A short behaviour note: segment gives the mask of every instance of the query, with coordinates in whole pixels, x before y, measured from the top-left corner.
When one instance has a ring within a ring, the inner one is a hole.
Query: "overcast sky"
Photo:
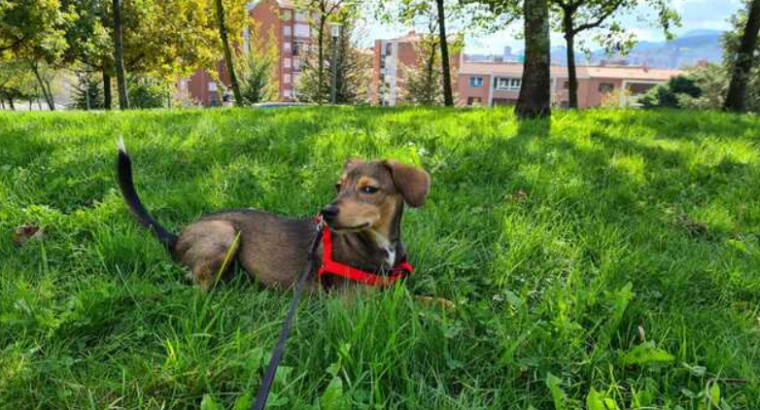
[[[698,29],[713,29],[724,30],[730,27],[728,20],[741,6],[741,0],[672,0],[675,7],[682,17],[682,26],[674,30],[677,35]],[[521,32],[522,22],[516,22],[497,32],[489,35],[469,36],[466,42],[466,50],[470,53],[492,53],[501,54],[505,46],[510,46],[515,51],[523,49],[523,41],[516,35]],[[651,10],[641,9],[633,16],[624,18],[623,22],[628,29],[635,34],[639,41],[664,41],[662,30],[653,27],[645,21],[641,21],[643,16],[652,16]],[[392,38],[408,32],[408,28],[389,25],[382,25],[374,21],[367,23],[368,39],[387,38]],[[552,33],[552,46],[564,45],[564,40],[560,34]],[[372,45],[370,40],[366,46]]]

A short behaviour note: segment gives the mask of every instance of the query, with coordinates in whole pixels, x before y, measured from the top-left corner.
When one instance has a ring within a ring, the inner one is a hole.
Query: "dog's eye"
[[[365,186],[361,188],[361,190],[363,193],[372,194],[376,193],[380,190],[376,187],[370,186]]]
[[[336,183],[335,186],[336,191],[340,191],[342,186],[340,183]]]

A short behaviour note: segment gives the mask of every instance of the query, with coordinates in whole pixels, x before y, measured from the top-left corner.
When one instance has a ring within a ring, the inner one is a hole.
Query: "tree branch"
[[[599,18],[594,21],[578,26],[573,29],[573,34],[576,34],[582,31],[595,28],[600,26],[608,18],[623,4],[625,0],[616,0],[609,8],[607,11],[602,14]]]

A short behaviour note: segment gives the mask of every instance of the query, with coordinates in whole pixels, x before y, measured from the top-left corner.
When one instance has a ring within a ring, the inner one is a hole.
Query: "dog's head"
[[[428,194],[431,180],[428,173],[421,169],[391,160],[365,162],[360,160],[352,159],[345,163],[343,173],[336,185],[337,199],[323,209],[322,214],[325,220],[336,233],[354,232],[370,230],[380,233],[387,237],[390,233],[394,220],[402,208],[404,203],[412,207],[419,207],[423,205]]]

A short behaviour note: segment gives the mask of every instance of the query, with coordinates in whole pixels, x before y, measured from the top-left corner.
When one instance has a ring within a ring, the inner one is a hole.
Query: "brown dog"
[[[292,286],[307,263],[309,247],[316,233],[316,222],[310,219],[302,220],[290,219],[251,209],[226,210],[206,216],[186,227],[179,236],[168,231],[152,218],[140,201],[133,184],[131,160],[120,142],[117,167],[118,182],[125,200],[131,212],[142,225],[151,230],[171,254],[174,260],[188,267],[190,278],[204,290],[209,290],[236,260],[245,271],[267,286],[286,288]],[[415,208],[424,204],[430,185],[430,175],[423,170],[393,161],[370,161],[349,160],[344,166],[344,172],[337,184],[337,199],[322,210],[322,216],[332,232],[333,260],[367,271],[385,272],[406,256],[400,232],[404,203]],[[331,286],[346,284],[346,280],[340,277],[330,277]],[[316,288],[319,282],[312,276],[309,287]],[[321,259],[321,245],[318,254]]]

